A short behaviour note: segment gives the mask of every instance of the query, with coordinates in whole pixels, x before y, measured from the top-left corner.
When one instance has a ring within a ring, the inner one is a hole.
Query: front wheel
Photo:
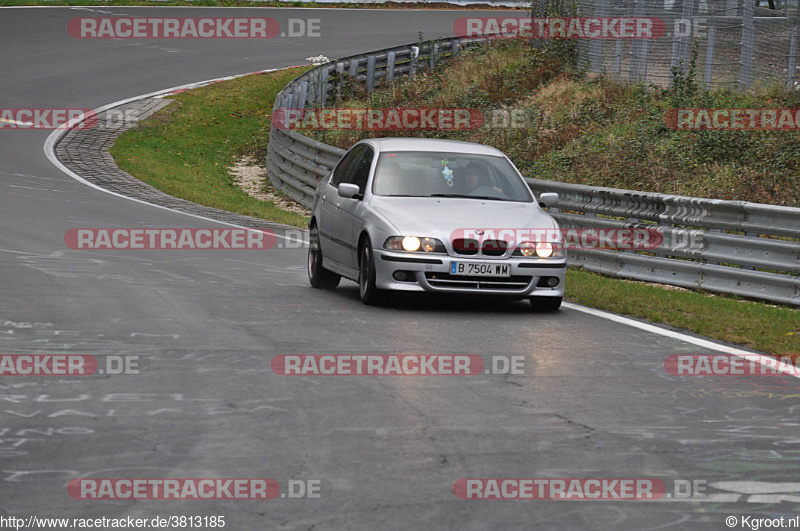
[[[359,257],[359,273],[358,278],[360,298],[363,304],[374,305],[378,303],[380,298],[380,292],[375,284],[375,276],[376,278],[374,257],[369,239],[366,239],[362,245]]]
[[[547,312],[553,312],[558,310],[562,303],[562,297],[533,297],[529,299],[531,306],[534,311]]]
[[[322,289],[333,289],[337,287],[341,279],[340,275],[324,269],[322,265],[322,254],[319,242],[319,232],[315,224],[311,229],[309,236],[308,265],[308,275],[309,281],[312,287]]]

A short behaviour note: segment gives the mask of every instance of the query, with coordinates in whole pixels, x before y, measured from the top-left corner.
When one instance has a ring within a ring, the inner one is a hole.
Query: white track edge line
[[[771,370],[777,370],[782,373],[800,379],[800,372],[785,370],[775,366],[775,358],[725,345],[672,330],[668,330],[652,324],[646,323],[597,309],[585,307],[577,304],[564,302],[562,306],[568,309],[574,310],[609,320],[614,322],[685,342],[707,349],[725,353],[749,360],[755,361]]]

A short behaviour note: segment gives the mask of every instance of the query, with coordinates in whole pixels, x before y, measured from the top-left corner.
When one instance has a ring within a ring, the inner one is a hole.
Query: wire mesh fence
[[[800,85],[798,81],[798,38],[800,34],[800,7],[796,1],[770,0],[533,0],[531,15],[533,19],[545,18],[551,21],[555,18],[563,18],[562,26],[554,35],[571,41],[576,50],[579,65],[591,72],[604,73],[620,79],[669,87],[672,81],[674,68],[683,73],[693,67],[697,80],[709,88],[722,87],[743,89],[780,86],[788,90],[796,90]],[[548,39],[549,43],[540,42],[536,45],[550,45],[558,39]]]

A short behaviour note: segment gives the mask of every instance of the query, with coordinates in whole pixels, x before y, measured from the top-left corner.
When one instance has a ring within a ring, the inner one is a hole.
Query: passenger
[[[402,167],[395,162],[389,162],[381,167],[378,182],[379,186],[376,192],[379,195],[408,195],[408,188]]]

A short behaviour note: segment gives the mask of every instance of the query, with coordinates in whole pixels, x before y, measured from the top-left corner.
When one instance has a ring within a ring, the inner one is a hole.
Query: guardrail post
[[[349,75],[353,84],[357,83],[358,70],[359,60],[357,59],[351,59],[349,67]]]
[[[344,79],[345,66],[343,62],[337,62],[335,67],[336,71],[336,97],[339,101],[342,97],[342,90]]]
[[[412,79],[416,76],[418,65],[420,50],[419,46],[411,46],[411,62],[409,74],[409,78]]]
[[[457,55],[460,49],[460,39],[456,39],[451,42],[451,57],[453,57]]]
[[[303,81],[299,84],[297,96],[297,101],[296,108],[300,109],[304,109],[306,107],[307,97],[307,93],[308,83],[305,81]]]
[[[314,69],[309,76],[309,80],[306,99],[307,103],[310,107],[315,108],[319,107],[319,97],[318,93],[319,85],[319,79],[320,73],[318,69]]]
[[[376,55],[369,55],[367,58],[366,83],[367,92],[371,93],[374,89],[375,83],[375,73]]]
[[[320,101],[320,104],[323,108],[326,104],[328,95],[328,88],[329,74],[331,69],[327,67],[322,67],[320,71],[319,84],[319,88],[318,93]]]
[[[387,52],[386,78],[389,84],[393,83],[394,79],[394,73],[396,53],[393,51]]]
[[[439,50],[439,44],[437,43],[432,46],[430,50],[429,61],[430,66],[431,70],[435,69],[436,64],[438,60]]]

